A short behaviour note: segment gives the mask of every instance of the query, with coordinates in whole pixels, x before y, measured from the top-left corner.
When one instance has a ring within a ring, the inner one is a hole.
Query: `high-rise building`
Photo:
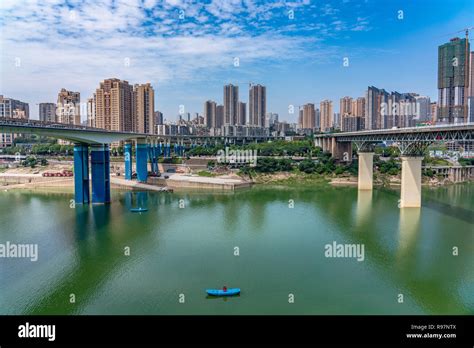
[[[371,130],[374,129],[382,129],[385,122],[382,116],[382,103],[388,103],[389,93],[383,89],[379,89],[373,86],[369,86],[366,93],[365,118],[365,129]]]
[[[467,39],[453,38],[448,42],[438,47],[438,103],[437,122],[445,124],[450,123],[462,123],[467,121],[468,116],[467,99],[469,92],[470,69],[469,65],[470,59],[470,46]]]
[[[469,94],[468,92],[469,97],[474,97],[474,51],[471,51],[469,57],[470,57],[469,66],[470,73],[469,74]]]
[[[162,125],[164,122],[163,117],[163,113],[159,111],[155,111],[155,124],[158,125]]]
[[[468,122],[474,123],[474,96],[470,96],[468,99]]]
[[[87,99],[87,126],[92,127],[96,127],[95,117],[96,115],[96,103],[95,101],[96,97],[94,92],[93,97]]]
[[[254,126],[261,127],[265,127],[266,103],[266,87],[259,84],[255,85],[251,85],[249,89],[249,124]]]
[[[352,107],[353,99],[350,97],[346,96],[340,99],[340,115],[343,116],[352,115]]]
[[[209,128],[215,128],[217,123],[216,114],[217,110],[216,109],[217,107],[216,102],[212,101],[213,100],[209,100],[204,103],[204,114],[203,112],[205,125]]]
[[[321,125],[320,110],[319,108],[316,108],[315,113],[315,125],[317,130],[320,130],[321,129]]]
[[[80,93],[67,90],[63,87],[58,94],[56,109],[57,122],[66,124],[75,125],[81,125],[80,102]]]
[[[418,121],[423,122],[431,121],[431,102],[429,97],[425,96],[415,96],[415,98],[417,110],[415,111]]]
[[[271,127],[275,124],[279,122],[279,115],[276,113],[272,113],[270,112],[266,114],[265,123],[265,127],[267,128]]]
[[[235,125],[237,121],[238,110],[239,94],[238,87],[231,84],[224,86],[224,125]]]
[[[238,112],[236,125],[245,125],[246,123],[246,103],[242,102],[239,102],[238,105]]]
[[[301,108],[299,109],[298,120],[298,127],[299,129],[303,129],[303,109]]]
[[[52,103],[40,103],[39,106],[39,120],[43,122],[56,122],[56,104]]]
[[[217,128],[221,128],[224,124],[224,106],[222,105],[217,105],[216,108],[216,118],[215,127]]]
[[[140,133],[154,134],[155,130],[154,103],[154,90],[150,83],[144,84],[135,84],[133,92],[134,96],[133,104],[134,106],[134,112],[132,113],[132,117],[134,120],[133,131]]]
[[[360,97],[356,99],[354,99],[352,100],[351,111],[351,115],[354,116],[358,116],[365,117],[365,104],[366,99],[364,97]]]
[[[316,126],[316,122],[315,105],[311,103],[308,103],[303,106],[302,111],[302,127],[300,128],[313,130]]]
[[[430,111],[431,119],[430,117],[431,122],[435,123],[437,119],[437,104],[436,102],[432,102],[430,105],[430,107],[431,113]]]
[[[0,117],[13,118],[22,118],[29,119],[29,104],[21,101],[10,98],[6,98],[2,95],[0,95]],[[11,146],[17,134],[9,133],[0,133],[0,148]]]
[[[96,91],[96,127],[108,130],[121,131],[133,131],[134,127],[134,99],[133,86],[126,81],[114,78],[104,80]]]
[[[352,132],[359,131],[365,129],[364,124],[365,120],[365,116],[349,115],[344,115],[346,116],[342,116],[341,127],[341,131],[344,132]]]
[[[321,132],[325,132],[330,131],[333,126],[333,108],[332,101],[330,100],[324,100],[320,102],[320,116],[321,128]]]

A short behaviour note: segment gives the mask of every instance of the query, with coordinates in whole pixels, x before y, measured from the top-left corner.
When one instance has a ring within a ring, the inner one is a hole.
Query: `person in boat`
[[[227,290],[227,288],[224,284],[223,289],[223,291],[226,292]]]

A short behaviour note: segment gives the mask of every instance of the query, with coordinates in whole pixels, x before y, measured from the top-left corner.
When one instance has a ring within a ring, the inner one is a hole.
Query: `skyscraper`
[[[438,47],[438,110],[437,115],[439,123],[462,123],[467,121],[467,99],[469,92],[469,77],[470,71],[469,64],[470,58],[469,43],[467,39],[453,38],[448,42]]]
[[[324,100],[320,102],[320,116],[321,128],[321,132],[325,132],[330,131],[330,130],[333,126],[333,108],[332,101],[330,100]]]
[[[431,102],[429,97],[425,96],[415,96],[416,104],[417,104],[417,108],[419,112],[418,119],[420,122],[424,122],[432,120],[431,119]]]
[[[231,84],[224,86],[224,125],[235,125],[237,121],[238,109],[239,94],[238,87]]]
[[[39,117],[40,121],[47,122],[56,122],[56,104],[52,103],[40,103],[39,106]]]
[[[6,98],[2,95],[0,95],[0,117],[13,118],[29,118],[29,104],[10,98]],[[11,133],[0,133],[0,148],[11,146],[16,135]]]
[[[246,103],[242,102],[239,102],[238,105],[238,112],[236,125],[245,125],[246,123]]]
[[[469,97],[474,97],[474,51],[472,52],[470,52],[469,71],[470,69],[469,78]]]
[[[437,104],[436,102],[432,102],[430,105],[431,115],[431,122],[436,122],[437,118]]]
[[[162,125],[163,123],[163,113],[159,111],[155,111],[155,124],[158,125]]]
[[[134,114],[134,99],[133,86],[126,81],[114,78],[104,80],[96,91],[96,127],[109,130],[122,131],[133,131],[134,125],[133,112]]]
[[[209,128],[215,128],[216,126],[216,111],[217,113],[216,106],[217,108],[216,102],[212,101],[213,100],[209,100],[204,103],[204,114],[203,112],[205,125]]]
[[[222,105],[217,105],[216,108],[216,118],[215,127],[217,128],[221,128],[224,124],[224,106]]]
[[[383,128],[384,122],[381,111],[382,103],[388,103],[389,93],[383,89],[379,89],[373,86],[369,86],[366,93],[365,118],[365,129],[371,130],[374,129],[379,129]]]
[[[365,117],[365,110],[366,100],[364,97],[360,97],[355,100],[352,100],[351,111],[351,115],[354,116],[358,116]]]
[[[346,96],[340,99],[340,113],[341,117],[349,115],[352,115],[352,107],[353,99],[350,97]]]
[[[95,102],[96,97],[95,92],[93,96],[93,97],[87,99],[87,126],[92,127],[96,127],[95,117],[96,115],[96,100]]]
[[[134,92],[134,111],[132,115],[133,120],[134,118],[133,131],[141,133],[155,134],[155,130],[154,103],[154,90],[150,83],[144,84],[135,84],[133,94]]]
[[[265,127],[266,103],[266,87],[259,84],[255,85],[251,85],[249,89],[249,124],[255,126],[261,127]]]
[[[67,90],[63,87],[58,94],[56,109],[57,122],[66,124],[75,125],[81,125],[80,102],[80,93]]]
[[[302,111],[303,111],[302,116],[302,128],[304,129],[308,129],[313,130],[316,126],[316,120],[315,105],[311,103],[309,103],[304,105]]]

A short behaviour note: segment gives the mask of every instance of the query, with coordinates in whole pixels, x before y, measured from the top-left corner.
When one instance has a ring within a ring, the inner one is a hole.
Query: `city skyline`
[[[320,3],[304,2],[286,3],[217,2],[193,5],[179,1],[156,4],[152,1],[132,3],[84,2],[78,5],[45,3],[25,5],[3,1],[0,8],[5,15],[2,24],[2,48],[6,54],[2,56],[2,94],[31,103],[31,118],[38,119],[38,103],[53,102],[60,88],[81,92],[84,104],[101,80],[114,77],[134,83],[151,83],[155,91],[155,109],[162,111],[166,120],[175,120],[179,113],[179,106],[184,105],[186,113],[202,112],[202,103],[209,99],[222,103],[220,96],[223,85],[231,83],[242,88],[250,82],[259,83],[267,87],[267,112],[274,112],[290,122],[297,122],[297,112],[288,115],[288,106],[319,102],[328,99],[336,103],[343,96],[361,97],[369,85],[404,92],[415,92],[437,101],[437,47],[454,36],[462,37],[463,33],[452,33],[470,25],[468,15],[474,7],[470,1],[457,1],[446,8],[442,1],[432,1],[429,6],[399,0],[381,7],[374,1],[359,2],[345,1]],[[405,61],[399,58],[403,52],[409,52],[410,59]],[[246,95],[242,93],[240,101],[247,102]],[[56,25],[47,25],[52,20]]]

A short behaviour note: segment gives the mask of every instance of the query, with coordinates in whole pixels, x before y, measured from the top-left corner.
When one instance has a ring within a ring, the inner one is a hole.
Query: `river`
[[[0,314],[474,314],[474,183],[424,189],[422,208],[398,208],[399,191],[376,188],[373,192],[360,192],[354,187],[257,187],[233,193],[186,192],[164,193],[112,191],[112,204],[105,206],[71,205],[72,193],[46,193],[18,190],[0,191],[0,243],[38,244],[38,261],[25,258],[0,258]],[[327,257],[326,246],[335,244],[363,245],[363,259],[352,257]],[[241,287],[241,296],[225,298],[207,298],[204,289],[224,287]],[[130,207],[148,207],[148,213],[132,213]]]

